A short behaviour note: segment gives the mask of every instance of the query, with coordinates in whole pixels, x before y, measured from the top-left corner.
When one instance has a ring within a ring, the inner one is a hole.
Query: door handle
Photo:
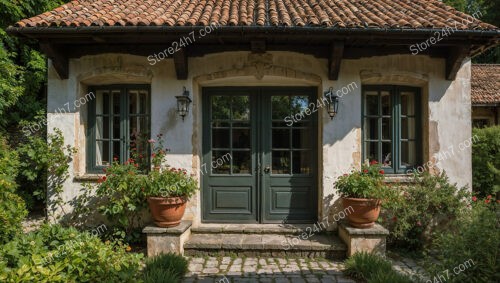
[[[269,165],[265,167],[264,170],[265,173],[270,173],[271,169]]]

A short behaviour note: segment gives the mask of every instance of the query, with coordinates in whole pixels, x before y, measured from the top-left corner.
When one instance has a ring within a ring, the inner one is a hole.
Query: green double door
[[[255,223],[280,223],[284,221],[291,223],[303,223],[315,221],[317,217],[317,115],[318,110],[312,104],[316,105],[317,89],[310,87],[212,87],[203,89],[203,153],[201,170],[202,180],[202,222]]]

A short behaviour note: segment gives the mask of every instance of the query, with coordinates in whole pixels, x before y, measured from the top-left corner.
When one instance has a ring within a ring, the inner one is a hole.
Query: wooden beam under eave
[[[40,45],[42,51],[47,57],[51,59],[53,65],[61,80],[66,80],[69,76],[69,60],[62,48],[60,48],[52,44],[45,42],[41,42]]]
[[[176,52],[175,52],[173,56],[174,62],[177,78],[179,80],[186,80],[188,76],[188,58],[187,53],[185,48],[179,48],[181,49]]]
[[[330,80],[338,80],[341,62],[343,56],[344,50],[344,42],[342,41],[337,41],[332,44],[329,61],[329,71],[328,76]]]
[[[445,75],[447,80],[455,80],[457,73],[459,70],[462,64],[464,59],[468,56],[470,50],[470,46],[455,46],[449,48],[449,53],[446,59],[446,71]]]

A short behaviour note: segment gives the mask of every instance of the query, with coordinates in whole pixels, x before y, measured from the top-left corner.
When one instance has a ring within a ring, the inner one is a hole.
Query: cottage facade
[[[39,16],[21,21],[7,31],[13,34],[38,40],[50,60],[48,79],[48,129],[61,128],[66,142],[79,149],[70,167],[70,178],[64,185],[64,199],[69,201],[78,195],[81,182],[97,179],[103,168],[115,159],[124,162],[130,157],[130,150],[135,145],[147,155],[144,139],[162,134],[169,149],[168,165],[186,169],[196,176],[202,190],[190,201],[185,217],[195,223],[309,223],[339,211],[340,202],[332,187],[337,177],[361,166],[367,160],[381,163],[390,179],[403,181],[414,171],[446,171],[451,181],[463,185],[471,185],[471,57],[498,43],[499,35],[497,28],[436,1],[269,1],[259,0],[237,1],[102,1],[75,1]],[[192,100],[187,116],[179,115],[176,96],[188,94]],[[338,110],[333,119],[327,109],[332,100],[330,92],[338,97]]]

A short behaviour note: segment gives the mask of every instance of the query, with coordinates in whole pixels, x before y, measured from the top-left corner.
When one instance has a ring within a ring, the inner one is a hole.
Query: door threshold
[[[311,223],[291,224],[244,224],[212,223],[202,223],[195,227],[192,227],[191,230],[194,233],[218,233],[237,234],[241,233],[246,234],[293,234],[299,233],[305,231],[308,227],[313,228],[315,223]]]

